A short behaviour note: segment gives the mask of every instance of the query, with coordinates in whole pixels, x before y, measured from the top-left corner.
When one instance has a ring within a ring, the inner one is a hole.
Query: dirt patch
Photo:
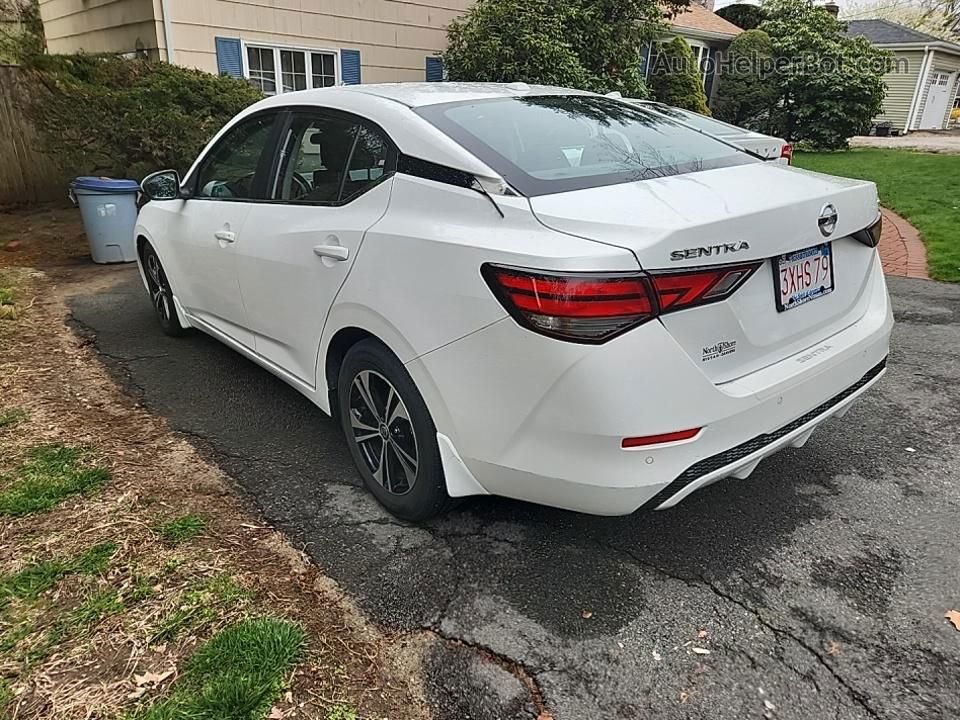
[[[90,262],[88,245],[84,234],[79,210],[66,203],[51,203],[43,205],[0,211],[0,266],[45,267],[56,265],[77,265]]]
[[[419,718],[428,716],[420,691],[420,652],[415,643],[372,627],[332,581],[303,554],[241,504],[225,475],[199,457],[191,445],[121,392],[107,376],[88,343],[67,329],[64,295],[92,285],[107,287],[116,275],[109,268],[56,270],[56,286],[44,272],[6,267],[2,274],[16,286],[18,302],[31,304],[14,320],[0,321],[0,410],[17,409],[0,431],[0,490],[9,485],[31,448],[49,443],[87,449],[82,462],[109,470],[109,480],[96,494],[71,496],[48,512],[18,518],[0,516],[0,579],[44,578],[41,569],[61,568],[61,575],[34,598],[14,593],[0,615],[0,696],[12,718],[103,718],[119,716],[164,695],[176,678],[179,665],[201,642],[226,625],[249,616],[270,615],[294,619],[308,631],[310,642],[305,661],[296,668],[274,712],[288,718],[327,718],[334,708],[362,717]],[[30,254],[30,245],[0,252],[0,261],[25,255],[55,262],[77,257],[77,239],[57,210],[35,221],[62,238]],[[187,515],[204,519],[175,543],[156,528]],[[90,571],[75,560],[100,543],[111,551],[104,566]],[[30,215],[24,226],[39,228]]]

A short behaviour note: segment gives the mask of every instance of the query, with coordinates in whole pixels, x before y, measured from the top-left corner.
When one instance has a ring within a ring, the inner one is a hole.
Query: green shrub
[[[0,63],[20,64],[30,57],[42,54],[45,46],[44,31],[40,13],[38,0],[0,0],[0,52]]]
[[[457,81],[524,82],[565,86],[600,92],[619,91],[629,97],[647,97],[647,91],[640,68],[642,47],[660,34],[665,27],[661,20],[665,8],[653,0],[477,0],[462,18],[452,21],[448,28],[448,48],[442,56],[449,79]],[[688,4],[686,0],[669,0],[664,6],[674,8]]]
[[[735,38],[725,53],[723,60],[728,70],[720,78],[713,106],[714,116],[721,120],[762,132],[769,131],[771,115],[779,99],[779,91],[776,78],[769,69],[773,54],[773,47],[770,37],[762,30],[748,30]]]
[[[676,37],[671,41],[661,45],[652,59],[650,78],[650,86],[656,100],[666,104],[709,115],[702,77],[695,61],[690,47],[682,37]]]
[[[883,75],[892,68],[892,53],[875,47],[862,37],[850,38],[845,36],[846,25],[811,0],[767,0],[763,6],[768,18],[759,27],[770,36],[778,66],[777,78],[779,103],[770,129],[773,134],[820,149],[838,149],[846,147],[848,138],[866,132],[881,109],[885,91]]]
[[[258,91],[242,80],[147,60],[129,60],[116,57],[78,55],[74,56],[36,56],[29,63],[41,91],[35,94],[27,109],[41,137],[44,150],[55,158],[67,173],[139,178],[158,169],[172,168],[184,172],[211,137],[235,114],[262,97]]]
[[[766,13],[762,6],[754,5],[743,3],[735,3],[716,10],[716,14],[744,30],[752,30],[758,27],[766,18]]]

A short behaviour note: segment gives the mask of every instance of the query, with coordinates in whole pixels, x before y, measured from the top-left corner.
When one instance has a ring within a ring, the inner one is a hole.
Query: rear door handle
[[[320,257],[330,258],[339,261],[344,261],[348,259],[349,255],[349,248],[339,245],[318,245],[313,248],[314,254]]]
[[[236,233],[226,230],[221,230],[214,233],[215,238],[222,243],[228,243],[226,244],[234,243],[236,239]]]

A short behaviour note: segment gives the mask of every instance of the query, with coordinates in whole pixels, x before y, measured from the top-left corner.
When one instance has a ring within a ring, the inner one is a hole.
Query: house
[[[726,20],[713,12],[713,0],[705,0],[701,3],[697,0],[693,0],[689,6],[677,14],[666,18],[672,36],[679,36],[684,38],[690,46],[703,76],[706,95],[710,101],[716,86],[717,60],[719,53],[727,48],[733,39],[743,31],[740,27]],[[645,74],[649,74],[649,63],[647,63]]]
[[[443,80],[443,67],[437,54],[446,47],[446,26],[470,7],[471,0],[274,0],[38,0],[50,53],[105,52],[145,56],[207,71],[245,77],[268,94],[330,85],[375,82]],[[707,58],[712,58],[742,30],[711,12],[712,0],[703,0],[707,5],[695,4],[669,20],[672,32],[686,37],[703,68],[708,98],[713,85],[714,73],[707,70]]]
[[[874,123],[889,123],[894,132],[902,133],[914,130],[941,129],[947,127],[951,109],[960,89],[960,46],[887,20],[886,19],[850,20],[847,35],[864,37],[875,46],[892,51],[894,55],[894,69],[884,77],[887,89],[881,114],[874,119]]]
[[[268,94],[344,83],[440,80],[443,72],[435,53],[446,46],[446,25],[469,7],[471,0],[323,0],[105,0],[40,0],[39,6],[50,53],[103,52],[137,54],[207,71],[245,76]]]

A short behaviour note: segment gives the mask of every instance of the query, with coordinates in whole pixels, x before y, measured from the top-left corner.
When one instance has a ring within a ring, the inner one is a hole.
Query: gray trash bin
[[[79,206],[93,261],[97,263],[116,263],[137,261],[134,237],[135,225],[138,212],[136,200],[139,189],[138,183],[132,180],[95,177],[77,177],[70,185],[71,195]]]

